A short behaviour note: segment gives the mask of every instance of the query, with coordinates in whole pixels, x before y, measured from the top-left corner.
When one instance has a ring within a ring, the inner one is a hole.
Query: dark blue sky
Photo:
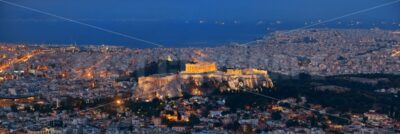
[[[201,19],[208,20],[239,20],[243,21],[250,20],[292,20],[319,19],[327,19],[345,14],[351,12],[381,4],[387,2],[394,0],[195,0],[112,0],[20,0],[8,0],[11,2],[46,11],[59,15],[75,19],[97,19],[102,20],[125,19],[130,19],[147,21],[156,20],[197,20]],[[0,3],[0,19],[26,19],[30,18],[41,19],[47,19],[52,18],[25,10]],[[395,5],[382,8],[355,16],[355,18],[374,20],[380,19],[393,20],[391,19],[400,20],[400,4]]]

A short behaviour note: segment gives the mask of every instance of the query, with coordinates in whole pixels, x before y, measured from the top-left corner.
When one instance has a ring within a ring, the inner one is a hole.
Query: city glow
[[[400,50],[394,50],[391,55],[393,57],[400,56]]]
[[[171,133],[400,133],[400,30],[400,12],[396,12],[400,7],[400,0],[378,0],[366,2],[362,0],[336,0],[332,2],[297,0],[288,2],[274,1],[187,1],[183,2],[171,1],[161,2],[119,1],[113,2],[90,0],[81,2],[69,0],[28,2],[24,1],[0,0],[0,6],[5,15],[0,15],[0,134],[18,133],[31,134],[84,133],[90,134],[112,133],[146,133],[150,134]]]
[[[33,50],[33,51],[20,56],[17,56],[10,59],[5,63],[0,64],[0,72],[2,72],[7,69],[13,65],[17,63],[23,62],[27,62],[30,59],[36,55],[40,54],[41,53],[43,52],[39,50]]]
[[[118,106],[119,105],[123,104],[123,100],[119,99],[115,100],[115,102]]]

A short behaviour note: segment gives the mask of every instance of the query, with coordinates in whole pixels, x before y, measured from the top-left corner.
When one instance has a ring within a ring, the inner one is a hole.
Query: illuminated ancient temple
[[[202,73],[215,72],[217,71],[217,67],[216,63],[212,62],[198,62],[200,63],[191,64],[187,64],[185,65],[185,69],[184,73]]]

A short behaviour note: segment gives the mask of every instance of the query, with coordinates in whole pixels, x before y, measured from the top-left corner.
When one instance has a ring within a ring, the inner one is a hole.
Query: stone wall
[[[218,71],[209,73],[192,73],[192,74],[184,72],[184,73],[165,75],[155,75],[143,77],[139,77],[138,87],[135,91],[134,96],[138,99],[147,100],[151,100],[155,98],[163,99],[173,97],[179,97],[186,93],[186,94],[197,95],[206,95],[213,92],[217,91],[224,92],[235,92],[243,90],[254,91],[259,91],[266,88],[273,88],[273,83],[268,74],[267,71],[252,69],[245,69],[240,71],[238,69],[234,72],[241,72],[241,74],[237,73],[234,74],[225,72]]]

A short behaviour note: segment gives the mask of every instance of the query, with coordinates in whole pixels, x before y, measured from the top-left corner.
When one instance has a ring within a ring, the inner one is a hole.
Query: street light
[[[118,99],[114,102],[118,105],[120,105],[124,102],[120,99]]]

